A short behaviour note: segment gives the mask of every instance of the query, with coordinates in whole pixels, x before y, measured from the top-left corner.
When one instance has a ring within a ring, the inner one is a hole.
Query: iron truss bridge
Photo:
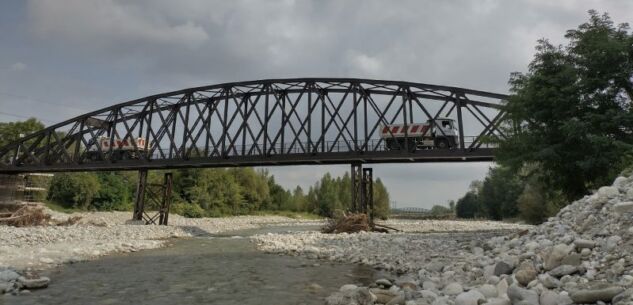
[[[309,164],[345,164],[356,163],[492,161],[494,148],[485,138],[505,136],[498,126],[503,119],[506,95],[454,87],[397,81],[327,78],[301,78],[297,79],[278,79],[228,83],[187,89],[150,96],[110,106],[48,127],[0,149],[0,173],[9,174],[32,172],[151,169]],[[423,123],[429,125],[437,140],[443,132],[439,125],[442,119],[454,122],[455,137],[452,142],[421,143],[412,133]],[[399,124],[402,129],[388,127]]]

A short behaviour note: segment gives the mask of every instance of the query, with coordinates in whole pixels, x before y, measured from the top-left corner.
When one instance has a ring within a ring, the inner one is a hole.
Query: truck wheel
[[[438,139],[436,143],[436,147],[439,149],[448,149],[449,147],[448,141],[445,139]]]

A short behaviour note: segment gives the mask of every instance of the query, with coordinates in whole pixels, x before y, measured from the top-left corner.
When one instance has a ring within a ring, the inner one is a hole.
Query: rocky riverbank
[[[583,198],[566,207],[544,224],[529,229],[519,228],[511,233],[494,230],[483,233],[444,233],[422,234],[401,233],[393,234],[370,233],[327,235],[318,233],[272,234],[257,236],[255,240],[261,249],[269,252],[308,256],[315,258],[357,262],[392,271],[394,276],[379,280],[369,287],[360,287],[354,284],[346,285],[327,299],[327,304],[349,305],[354,304],[458,305],[502,304],[511,305],[605,304],[626,305],[633,303],[633,177],[620,177],[610,186],[601,188],[594,194]]]
[[[103,212],[66,214],[47,211],[52,214],[54,219],[62,219],[79,215],[82,219],[76,224],[68,226],[46,226],[22,227],[0,226],[0,293],[18,293],[19,289],[25,290],[47,287],[49,279],[38,275],[38,271],[61,264],[82,261],[117,252],[130,252],[164,246],[171,238],[201,236],[215,233],[271,226],[321,224],[317,221],[296,219],[278,216],[242,216],[236,217],[191,219],[171,214],[169,226],[143,225],[130,221],[130,212]]]

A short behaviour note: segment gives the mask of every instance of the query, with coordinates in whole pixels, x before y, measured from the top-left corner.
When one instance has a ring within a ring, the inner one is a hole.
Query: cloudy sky
[[[633,0],[579,0],[458,0],[366,1],[338,0],[182,1],[160,0],[117,1],[113,0],[43,0],[37,1],[3,0],[0,6],[0,121],[13,121],[35,116],[48,125],[105,106],[161,92],[215,83],[269,78],[307,77],[350,77],[400,80],[456,86],[507,94],[508,75],[514,71],[524,71],[533,54],[535,41],[541,37],[562,44],[564,31],[587,20],[586,10],[593,9],[609,13],[617,23],[633,20]],[[374,174],[382,178],[398,205],[427,207],[461,197],[472,179],[482,179],[490,163],[467,163],[463,164],[396,164],[374,165]],[[287,187],[311,185],[327,170],[338,175],[348,170],[347,166],[272,167],[271,172]]]

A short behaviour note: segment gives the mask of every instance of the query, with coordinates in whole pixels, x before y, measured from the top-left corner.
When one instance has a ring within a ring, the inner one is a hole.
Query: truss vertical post
[[[133,220],[143,220],[144,207],[145,199],[145,192],[147,184],[147,169],[143,169],[138,171],[138,181],[136,193],[134,213],[133,216]]]
[[[172,184],[173,178],[172,173],[165,173],[164,177],[163,196],[159,213],[160,213],[159,220],[159,225],[168,225],[169,208],[170,210],[171,200]]]
[[[351,212],[357,213],[362,211],[361,196],[362,190],[361,186],[362,174],[362,163],[351,163],[351,200],[352,198],[351,207]]]
[[[458,95],[456,96],[457,110],[458,119],[459,131],[459,139],[460,149],[465,149],[463,125],[462,112],[462,98]]]
[[[374,218],[374,213],[373,190],[373,172],[372,168],[362,168],[362,181],[363,195],[365,207],[365,211],[368,215],[371,223],[373,224]]]

